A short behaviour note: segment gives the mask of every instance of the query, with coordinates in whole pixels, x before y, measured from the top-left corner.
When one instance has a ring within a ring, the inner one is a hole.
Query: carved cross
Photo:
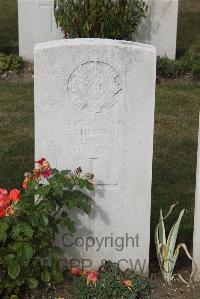
[[[52,6],[52,2],[48,1],[49,2],[45,1],[41,1],[40,3],[39,1],[39,7],[40,9],[44,9],[48,10],[48,18],[49,22],[48,27],[49,33],[52,33],[53,31],[53,17]]]
[[[90,169],[91,173],[97,174],[98,177],[98,171],[97,169],[98,165],[97,165],[99,162],[101,166],[101,163],[103,167],[103,164],[101,162],[102,160],[96,157],[94,157],[89,159],[90,161]],[[99,186],[117,186],[118,184],[117,180],[114,177],[113,181],[112,179],[107,182],[106,183],[106,179],[101,182],[98,183],[99,178],[97,177],[96,176],[97,181],[96,185]],[[106,169],[104,169],[102,170],[106,172]]]

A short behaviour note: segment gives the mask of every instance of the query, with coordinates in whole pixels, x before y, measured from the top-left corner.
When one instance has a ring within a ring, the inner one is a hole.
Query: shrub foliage
[[[177,78],[180,76],[187,74],[191,74],[192,78],[199,80],[200,78],[200,40],[199,40],[192,46],[190,50],[189,50],[178,60],[172,60],[166,57],[158,57],[157,64],[157,74],[165,78]]]
[[[128,299],[145,298],[149,298],[151,287],[148,281],[144,279],[137,277],[133,272],[129,270],[125,271],[121,271],[118,264],[113,263],[110,261],[105,261],[105,263],[101,265],[97,272],[93,272],[79,271],[79,269],[72,269],[69,279],[68,293],[73,296],[68,298],[87,299],[97,298],[102,299],[112,299],[121,298]]]
[[[87,174],[81,175],[81,169],[79,168],[73,173],[68,170],[60,171],[56,169],[51,169],[49,164],[44,158],[39,161],[39,167],[35,169],[30,173],[26,173],[26,177],[23,186],[25,190],[21,195],[20,190],[15,189],[8,192],[4,189],[0,189],[0,298],[5,295],[22,294],[22,290],[27,289],[34,289],[38,287],[43,283],[57,283],[62,282],[63,278],[59,263],[59,257],[63,252],[59,247],[55,245],[55,238],[60,229],[68,229],[71,233],[75,232],[76,228],[75,222],[69,217],[70,209],[74,208],[78,208],[89,214],[91,208],[91,200],[81,189],[93,190],[93,174]]]
[[[65,37],[74,38],[100,38],[123,39],[130,39],[132,33],[136,31],[143,17],[145,17],[148,7],[143,0],[55,0],[55,18],[57,23],[63,30]]]
[[[17,72],[21,69],[23,62],[23,58],[17,55],[12,54],[8,55],[6,55],[2,53],[0,53],[0,74],[4,72],[9,70],[13,70]]]

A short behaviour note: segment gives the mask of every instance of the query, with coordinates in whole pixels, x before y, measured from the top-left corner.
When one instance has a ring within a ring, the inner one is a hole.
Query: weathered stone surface
[[[47,41],[59,39],[63,39],[63,34],[59,28],[57,28],[54,16],[54,0],[18,0],[18,21],[19,43],[19,54],[25,59],[29,60],[33,60],[34,54],[34,47],[37,43]]]
[[[36,139],[35,150],[36,158],[43,156],[47,157],[52,164],[61,169],[74,169],[80,165],[85,172],[94,172],[96,181],[95,191],[92,195],[94,202],[93,212],[89,217],[79,214],[74,216],[79,225],[78,233],[74,239],[64,231],[60,240],[66,248],[66,254],[69,258],[79,258],[84,263],[93,268],[98,266],[103,259],[110,259],[117,262],[124,268],[131,267],[136,268],[137,272],[148,272],[150,220],[151,190],[155,88],[156,53],[154,47],[132,42],[95,39],[73,39],[38,44],[35,49],[35,135]],[[93,261],[91,265],[82,259],[89,259]]]
[[[148,11],[147,18],[144,18],[138,32],[138,34],[134,35],[134,39],[138,40],[138,41],[153,45],[157,48],[157,54],[160,56],[165,56],[165,55],[171,59],[175,59],[176,53],[177,28],[178,12],[178,0],[145,0],[149,7]]]

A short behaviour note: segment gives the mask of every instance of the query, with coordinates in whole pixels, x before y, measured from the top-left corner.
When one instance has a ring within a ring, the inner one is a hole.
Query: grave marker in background
[[[57,28],[54,16],[54,0],[18,0],[18,12],[19,34],[19,53],[24,59],[33,60],[34,45],[40,42],[50,41],[51,40],[62,39],[64,35],[59,28]],[[144,18],[140,27],[138,34],[134,34],[133,39],[137,41],[147,43],[156,46],[158,55],[163,56],[167,56],[172,59],[175,59],[176,49],[177,24],[178,14],[178,0],[144,0],[149,6],[147,18]]]

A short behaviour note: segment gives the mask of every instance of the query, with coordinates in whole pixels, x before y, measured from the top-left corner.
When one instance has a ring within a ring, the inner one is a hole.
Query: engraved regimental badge
[[[90,61],[79,66],[72,72],[69,78],[68,83],[68,91],[71,99],[81,110],[94,113],[98,113],[103,112],[108,110],[115,105],[118,101],[119,95],[122,90],[120,77],[116,70],[110,65],[106,63],[99,61]]]

